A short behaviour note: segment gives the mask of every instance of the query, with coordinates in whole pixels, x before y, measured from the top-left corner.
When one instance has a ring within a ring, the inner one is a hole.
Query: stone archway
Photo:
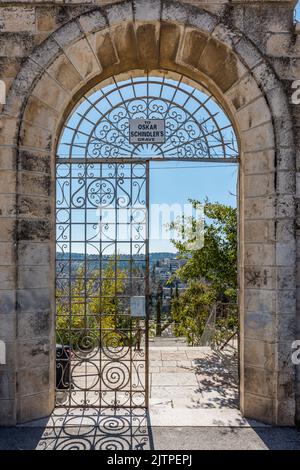
[[[240,140],[241,156],[240,189],[240,251],[239,255],[241,335],[241,408],[245,416],[276,424],[293,424],[295,413],[295,371],[289,357],[293,332],[289,327],[295,320],[295,265],[293,143],[292,127],[287,99],[281,85],[271,68],[258,50],[241,32],[231,29],[207,12],[175,2],[154,0],[137,0],[119,3],[81,15],[56,31],[32,53],[13,82],[5,107],[1,139],[7,153],[17,159],[17,170],[9,173],[9,183],[15,187],[15,195],[4,196],[8,230],[12,232],[15,241],[10,250],[16,274],[14,285],[3,297],[3,304],[8,313],[6,346],[12,392],[5,422],[11,424],[44,416],[52,412],[54,383],[54,201],[54,154],[60,129],[70,109],[86,90],[105,78],[132,70],[164,69],[180,73],[204,84],[216,97],[230,116]]]

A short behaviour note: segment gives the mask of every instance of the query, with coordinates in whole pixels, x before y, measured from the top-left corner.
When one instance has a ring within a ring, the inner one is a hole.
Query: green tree
[[[196,344],[202,333],[211,308],[214,302],[235,303],[237,296],[237,209],[220,203],[211,203],[206,199],[204,209],[204,243],[203,248],[191,249],[193,239],[183,240],[173,242],[179,253],[179,257],[187,259],[185,264],[177,270],[170,282],[176,277],[188,285],[185,292],[171,301],[171,316],[178,324],[177,333],[185,335],[190,344]],[[193,216],[188,219],[174,224],[170,228],[175,229],[179,234],[192,233],[198,222]],[[194,208],[198,207],[200,201],[192,200]]]
[[[63,344],[68,344],[74,349],[85,349],[90,347],[95,342],[95,346],[99,340],[105,338],[105,333],[115,331],[118,326],[118,314],[121,308],[121,303],[117,296],[124,292],[124,281],[126,274],[124,270],[119,270],[115,271],[114,261],[110,261],[101,274],[96,270],[85,280],[85,272],[83,267],[79,268],[76,274],[76,278],[71,285],[69,295],[66,295],[63,289],[57,289],[56,316],[56,322],[57,342]],[[102,281],[100,286],[100,278]]]

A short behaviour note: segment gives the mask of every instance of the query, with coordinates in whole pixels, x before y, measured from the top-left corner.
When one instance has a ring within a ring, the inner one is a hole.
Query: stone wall
[[[300,118],[299,105],[291,103],[293,81],[300,78],[300,37],[293,21],[294,1],[200,1],[140,0],[123,2],[101,1],[24,1],[0,1],[0,78],[5,81],[8,93],[0,123],[0,293],[0,338],[6,341],[7,357],[6,365],[0,365],[0,423],[13,424],[49,414],[53,406],[54,370],[54,231],[54,158],[56,141],[64,117],[84,90],[112,74],[137,69],[163,68],[177,71],[202,82],[215,94],[232,119],[241,141],[240,215],[241,407],[247,416],[278,424],[293,424],[296,415],[300,420],[300,374],[291,361],[291,343],[300,336],[300,265],[296,261],[300,219],[296,171],[300,169],[299,135]]]

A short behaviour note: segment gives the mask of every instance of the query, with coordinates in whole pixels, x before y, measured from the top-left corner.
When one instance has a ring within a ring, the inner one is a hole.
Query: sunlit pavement
[[[188,348],[182,344],[163,341],[164,344],[154,343],[150,346],[150,399],[149,410],[124,408],[120,409],[78,409],[56,408],[51,417],[12,428],[0,428],[0,449],[75,450],[141,450],[154,449],[158,450],[223,449],[300,449],[300,433],[291,428],[275,428],[243,418],[238,408],[238,394],[236,357],[228,350],[221,354],[207,348]]]

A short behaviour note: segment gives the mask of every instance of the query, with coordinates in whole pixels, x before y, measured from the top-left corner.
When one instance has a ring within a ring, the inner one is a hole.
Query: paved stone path
[[[174,343],[170,340],[158,345],[150,345],[150,405],[148,413],[143,409],[102,410],[100,414],[97,409],[56,409],[51,417],[14,428],[0,430],[0,449],[14,449],[61,450],[70,449],[95,450],[112,449],[154,449],[159,450],[174,449],[178,450],[199,449],[300,449],[300,435],[295,429],[285,428],[275,428],[243,418],[238,408],[237,363],[229,350],[221,356],[209,348],[189,348],[179,343]]]
[[[222,355],[206,347],[195,347],[191,348],[181,345],[175,345],[166,347],[156,346],[150,346],[150,415],[156,425],[169,425],[180,424],[189,426],[212,425],[217,422],[234,423],[241,425],[244,421],[238,409],[238,400],[237,359],[228,348]]]

